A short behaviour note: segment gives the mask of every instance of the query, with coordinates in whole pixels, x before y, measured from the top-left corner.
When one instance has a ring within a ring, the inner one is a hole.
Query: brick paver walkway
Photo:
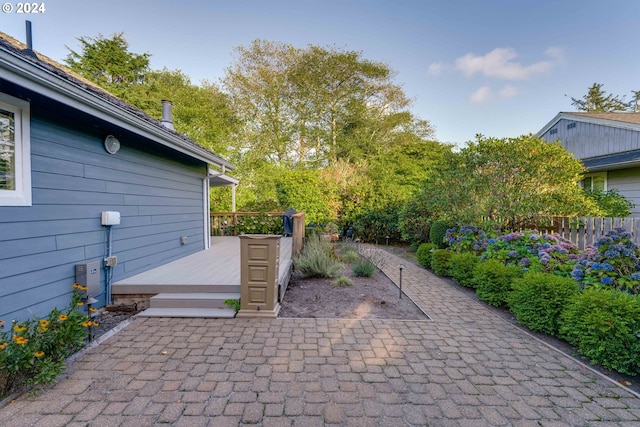
[[[430,315],[433,321],[290,319],[261,320],[243,319],[222,320],[137,318],[130,325],[71,364],[64,379],[36,397],[23,396],[0,410],[0,426],[135,426],[170,425],[190,427],[252,425],[279,426],[487,426],[491,425],[552,426],[640,425],[640,398],[535,340],[425,270],[404,261],[403,289]],[[391,279],[397,279],[399,259],[382,251],[375,256]]]

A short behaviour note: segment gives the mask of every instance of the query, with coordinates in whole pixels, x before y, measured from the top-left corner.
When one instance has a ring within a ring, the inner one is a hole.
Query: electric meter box
[[[88,295],[94,296],[100,294],[101,276],[101,265],[100,260],[86,263],[75,265],[75,279],[77,284],[88,287]]]
[[[120,212],[114,211],[103,211],[102,214],[102,225],[107,226],[115,225],[119,225],[120,223]]]

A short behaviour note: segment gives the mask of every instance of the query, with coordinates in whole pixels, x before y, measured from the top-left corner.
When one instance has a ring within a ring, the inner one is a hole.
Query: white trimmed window
[[[30,103],[0,92],[0,206],[31,206],[31,176],[30,153]]]
[[[598,173],[585,174],[581,182],[584,189],[588,191],[592,191],[607,192],[607,172],[600,172]]]

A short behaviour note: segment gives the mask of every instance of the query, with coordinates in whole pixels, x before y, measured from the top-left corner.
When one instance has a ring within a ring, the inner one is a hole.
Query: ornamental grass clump
[[[295,268],[300,271],[305,278],[311,278],[315,277],[324,278],[334,278],[339,276],[344,268],[344,266],[336,257],[333,248],[333,244],[327,241],[323,241],[317,236],[312,236],[306,241],[304,249],[299,255],[295,256],[293,260]]]
[[[63,369],[65,358],[82,348],[88,335],[87,329],[99,325],[91,319],[91,313],[83,313],[86,287],[74,284],[71,303],[65,310],[54,309],[44,318],[34,318],[21,322],[13,321],[9,329],[0,321],[0,399],[23,388],[40,386],[53,382]]]
[[[377,267],[371,260],[365,258],[361,258],[354,263],[352,269],[354,274],[358,277],[371,277],[374,273]]]
[[[571,298],[580,291],[578,284],[572,278],[559,276],[547,273],[528,272],[521,278],[514,279],[512,283],[512,290],[508,297],[508,303],[510,310],[515,316],[518,321],[533,330],[556,336],[559,330],[561,313]]]
[[[631,234],[620,227],[607,232],[604,237],[597,240],[593,247],[587,248],[580,262],[572,267],[571,276],[578,281],[583,288],[591,286],[604,287],[610,287],[633,294],[638,294],[640,290],[640,249],[631,239]]]
[[[334,280],[331,284],[331,286],[335,288],[338,287],[348,287],[353,285],[353,281],[348,277],[344,276],[342,276]]]

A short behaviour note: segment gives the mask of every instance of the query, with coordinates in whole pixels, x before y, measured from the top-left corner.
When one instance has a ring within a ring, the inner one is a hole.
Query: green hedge
[[[533,330],[553,335],[558,335],[561,313],[566,306],[569,299],[579,292],[579,286],[574,279],[547,273],[529,272],[524,277],[515,279],[512,283],[512,291],[508,298],[509,308],[518,321]]]
[[[450,263],[453,253],[451,251],[443,249],[436,249],[432,254],[431,265],[433,271],[436,275],[451,277]]]
[[[451,227],[448,221],[439,220],[434,222],[431,225],[429,233],[430,242],[437,246],[438,248],[443,249],[447,247],[447,245],[444,241],[447,229],[451,228]]]
[[[508,296],[511,291],[513,280],[522,276],[520,267],[514,266],[507,266],[501,262],[496,260],[488,260],[478,264],[474,270],[474,275],[473,279],[478,297],[489,304],[495,306],[502,306],[506,305]]]
[[[473,287],[475,283],[473,278],[476,265],[480,262],[480,258],[474,254],[469,252],[465,252],[461,253],[455,253],[451,256],[450,263],[450,269],[451,275],[460,285],[468,287]]]
[[[418,248],[416,252],[416,257],[418,262],[422,267],[427,268],[431,268],[432,254],[433,250],[437,247],[431,243],[422,243]]]
[[[560,335],[576,347],[578,353],[590,359],[592,363],[599,364],[607,368],[629,375],[635,375],[640,373],[640,320],[640,297],[613,289],[590,287],[572,297],[561,317]]]

